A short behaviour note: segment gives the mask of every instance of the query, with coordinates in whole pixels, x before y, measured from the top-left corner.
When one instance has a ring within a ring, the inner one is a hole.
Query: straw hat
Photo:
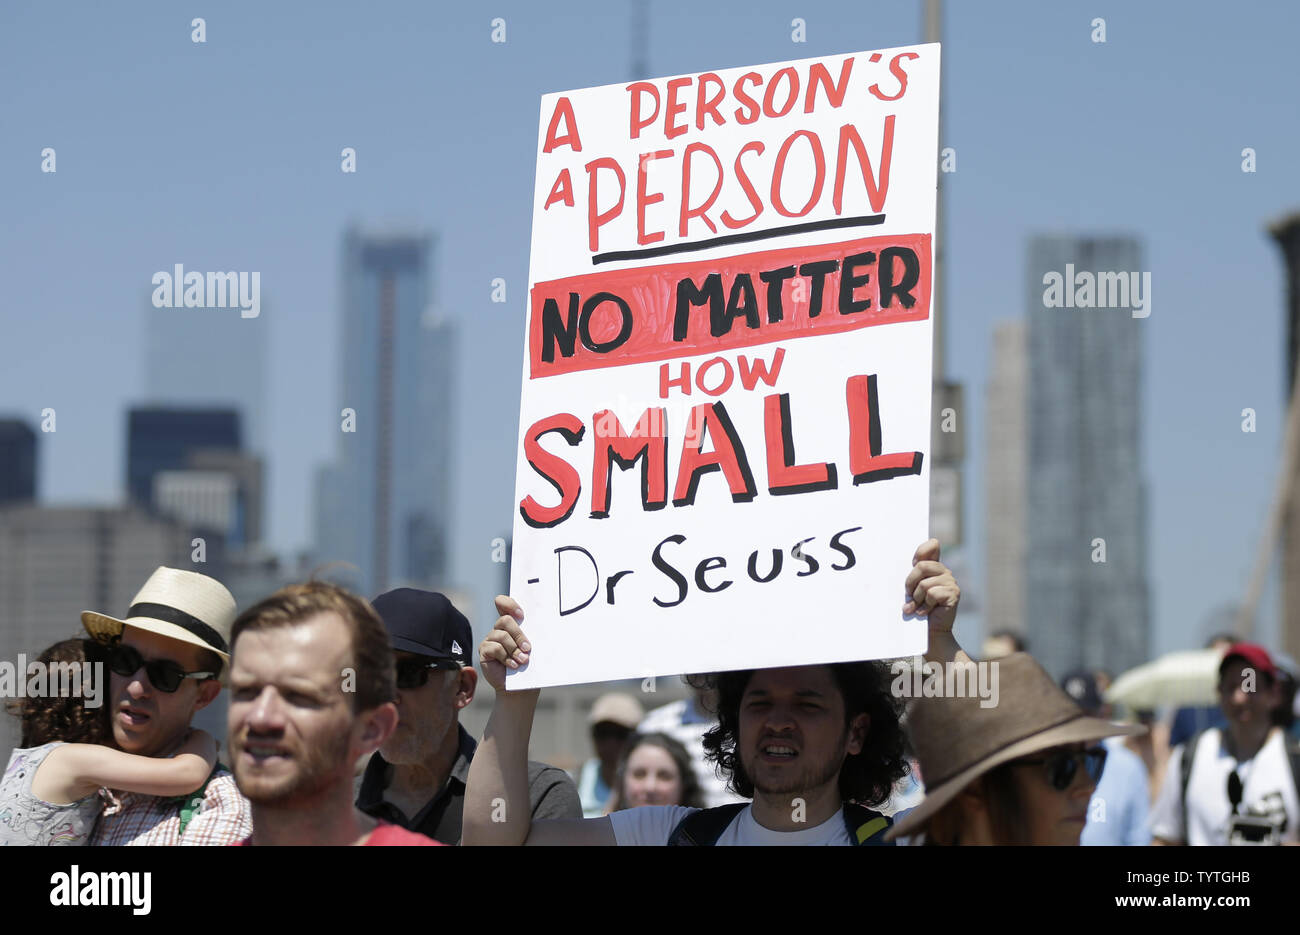
[[[128,625],[213,651],[228,665],[230,630],[236,615],[236,602],[227,588],[213,578],[194,572],[159,566],[134,597],[124,620],[91,611],[82,611],[81,620],[88,633],[99,642],[107,642],[121,635],[123,626]]]
[[[998,666],[999,691],[996,707],[982,708],[980,695],[969,692],[969,697],[921,698],[914,700],[907,714],[908,729],[926,787],[925,800],[890,828],[887,839],[916,834],[942,808],[978,777],[1002,764],[1050,748],[1109,737],[1144,733],[1146,729],[1087,716],[1029,654],[1020,652],[986,663]]]
[[[635,697],[626,693],[614,692],[600,696],[593,705],[588,717],[588,724],[593,725],[604,722],[610,722],[634,731],[644,717],[643,707]]]

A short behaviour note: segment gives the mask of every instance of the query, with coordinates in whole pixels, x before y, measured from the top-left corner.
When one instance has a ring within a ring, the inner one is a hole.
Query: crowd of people
[[[1175,715],[1176,744],[1151,711],[1118,722],[1105,700],[1106,674],[1076,671],[1057,684],[1010,633],[988,640],[981,655],[999,665],[1000,694],[993,705],[973,692],[899,698],[888,661],[864,661],[691,675],[691,696],[647,713],[631,693],[599,697],[587,718],[594,756],[574,776],[528,757],[538,690],[507,690],[507,672],[527,664],[532,648],[522,606],[506,595],[496,599],[498,618],[475,652],[471,624],[443,594],[404,587],[367,599],[317,579],[283,588],[240,613],[224,585],[196,572],[159,567],[122,617],[83,612],[84,637],[59,641],[39,656],[46,666],[99,664],[109,671],[108,704],[91,708],[82,697],[30,695],[9,705],[21,720],[21,738],[0,781],[0,844],[363,845],[551,844],[672,845],[1278,844],[1298,841],[1300,753],[1291,735],[1294,682],[1262,646],[1228,640],[1219,644],[1218,710]],[[916,549],[901,611],[928,620],[927,666],[974,666],[952,634],[961,591],[932,539]],[[228,686],[228,766],[218,761],[218,743],[190,722]],[[478,741],[459,722],[483,677],[496,691],[491,717]]]

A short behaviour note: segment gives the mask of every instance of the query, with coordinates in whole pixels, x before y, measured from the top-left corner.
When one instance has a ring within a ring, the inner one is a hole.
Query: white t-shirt
[[[1298,841],[1297,826],[1300,822],[1300,808],[1281,730],[1276,728],[1252,760],[1240,763],[1222,748],[1220,729],[1206,730],[1197,745],[1187,790],[1187,830],[1183,829],[1183,814],[1180,791],[1182,758],[1186,746],[1179,746],[1171,756],[1160,792],[1151,814],[1151,832],[1155,837],[1197,845],[1227,845],[1228,827],[1232,811],[1227,792],[1229,777],[1235,768],[1244,786],[1238,814],[1269,818],[1276,826],[1285,823],[1281,841]]]
[[[759,845],[802,846],[853,845],[840,809],[828,820],[817,826],[795,832],[780,832],[767,829],[758,824],[751,814],[751,806],[746,806],[731,823],[716,842],[718,846],[748,846]],[[698,809],[679,806],[647,806],[614,812],[609,815],[618,846],[666,845],[671,834],[681,820]]]

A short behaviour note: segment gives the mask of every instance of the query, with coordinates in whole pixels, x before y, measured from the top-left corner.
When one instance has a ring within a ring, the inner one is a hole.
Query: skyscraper
[[[454,325],[438,318],[431,307],[431,236],[421,232],[353,228],[345,233],[343,250],[342,355],[339,459],[318,474],[316,498],[318,560],[347,562],[358,568],[353,585],[371,595],[399,584],[444,586],[447,570],[453,399]]]
[[[1032,652],[1058,677],[1075,667],[1102,668],[1116,674],[1148,659],[1150,638],[1146,568],[1146,509],[1140,445],[1140,380],[1143,319],[1133,317],[1134,294],[1128,283],[1141,284],[1143,267],[1139,244],[1134,239],[1042,236],[1030,240],[1026,284],[1028,317],[1028,461],[1025,605]],[[1116,273],[1123,274],[1125,302],[1116,301],[1121,291]],[[1048,307],[1065,295],[1065,307]]]
[[[29,502],[36,500],[36,433],[27,423],[18,419],[0,419],[0,503]]]
[[[127,465],[127,488],[130,501],[149,508],[155,504],[154,491],[155,478],[160,472],[191,467],[190,456],[198,451],[215,451],[238,452],[241,448],[240,414],[232,409],[213,409],[142,406],[132,408],[128,414]]]
[[[986,397],[985,503],[986,507],[986,629],[990,632],[1009,630],[1021,634],[1025,633],[1025,556],[1027,408],[1026,389],[1027,372],[1025,323],[1021,320],[1000,322],[995,326],[990,377]]]

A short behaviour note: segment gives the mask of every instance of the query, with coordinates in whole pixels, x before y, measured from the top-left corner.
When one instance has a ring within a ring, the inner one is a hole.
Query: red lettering
[[[855,59],[851,55],[842,63],[839,81],[832,87],[829,73],[824,64],[816,62],[810,69],[809,80],[805,102],[804,113],[812,113],[815,107],[816,93],[819,84],[825,91],[828,102],[834,108],[838,108],[842,105],[847,89],[849,76]]]
[[[721,192],[724,174],[720,160],[715,151],[707,144],[696,142],[688,145],[684,153],[680,205],[680,215],[679,236],[683,238],[688,237],[688,223],[691,218],[698,217],[703,221],[711,232],[716,233],[718,229],[706,213],[712,206]],[[711,193],[701,206],[692,209],[689,205],[689,196],[691,185],[691,156],[697,152],[706,153],[714,162],[717,172],[717,179]]]
[[[789,394],[772,394],[764,399],[764,416],[769,492],[773,495],[782,495],[834,488],[837,484],[835,465],[824,463],[797,464],[793,443],[789,405]]]
[[[560,202],[570,207],[574,207],[571,179],[567,166],[559,174],[543,206],[544,210],[548,209],[553,203]]]
[[[737,180],[741,186],[754,210],[754,214],[743,220],[736,220],[726,210],[722,213],[721,220],[729,228],[734,229],[748,225],[757,219],[763,211],[763,204],[741,163],[741,158],[746,152],[753,151],[760,156],[764,151],[764,143],[753,141],[743,146],[735,158],[734,167]]]
[[[622,211],[624,202],[626,183],[625,175],[615,159],[608,157],[601,157],[586,164],[585,168],[588,174],[589,183],[588,198],[589,232],[589,245],[592,252],[598,251],[599,228],[613,219]],[[619,192],[617,205],[602,213],[597,210],[597,174],[600,169],[612,169],[617,176],[619,183]]]
[[[643,413],[630,435],[626,434],[616,416],[609,409],[598,412],[593,416],[594,436],[591,513],[592,518],[607,518],[610,508],[610,477],[614,461],[624,469],[632,466],[639,457],[645,456],[641,474],[641,491],[643,510],[660,509],[666,505],[667,465],[666,442],[666,409],[649,407]]]
[[[801,217],[810,212],[820,197],[825,178],[825,162],[819,137],[811,131],[799,130],[786,139],[778,153],[772,176],[771,201],[776,211],[784,217]],[[782,202],[780,190],[784,174],[786,160],[790,149],[797,138],[808,137],[815,165],[815,174],[810,195],[804,207],[797,212],[789,212]]]
[[[647,205],[663,201],[665,196],[661,193],[647,194],[648,164],[653,161],[674,156],[674,151],[667,150],[641,154],[638,165],[637,188],[637,241],[641,246],[664,240],[665,232],[659,231],[648,234],[645,231],[645,209]]]
[[[783,116],[791,110],[797,100],[799,88],[799,80],[794,68],[788,67],[778,71],[768,83],[763,102],[763,111],[767,116],[775,118]],[[789,88],[787,99],[780,110],[774,110],[773,105],[775,94],[780,82],[784,76]]]
[[[690,364],[682,361],[680,368],[680,376],[676,379],[669,379],[669,363],[662,364],[660,368],[659,385],[659,394],[661,398],[667,398],[669,389],[676,387],[686,395],[691,395]]]
[[[785,352],[784,347],[778,347],[775,352],[770,371],[766,361],[759,359],[754,359],[751,366],[750,359],[743,355],[739,356],[738,360],[740,381],[745,390],[753,390],[760,379],[769,387],[774,387],[780,371]]]
[[[568,98],[562,96],[558,101],[549,123],[543,153],[549,153],[554,149],[562,145],[570,146],[575,152],[580,152],[582,148],[571,103]],[[565,125],[565,132],[563,136],[555,136],[562,119]]]
[[[725,121],[718,111],[717,106],[725,96],[725,86],[718,75],[710,72],[699,75],[697,90],[697,109],[695,122],[697,129],[702,130],[704,126],[705,115],[710,115],[716,125],[723,125]],[[716,86],[717,92],[713,97],[706,97],[710,83]]]
[[[694,503],[700,476],[721,469],[725,477],[734,502],[750,502],[756,493],[750,468],[741,442],[721,400],[693,407],[689,416],[675,488],[673,502],[675,506],[688,506]],[[712,453],[702,453],[701,448],[706,432],[715,449]]]
[[[850,467],[855,485],[906,475],[920,475],[923,454],[918,451],[882,454],[882,438],[876,374],[852,376],[846,383],[846,392],[850,433]]]
[[[547,451],[540,445],[540,436],[557,431],[571,447],[579,445],[586,428],[577,416],[565,412],[537,421],[526,433],[524,442],[525,456],[530,465],[557,490],[561,498],[556,506],[544,507],[530,495],[520,502],[520,512],[526,523],[536,528],[552,527],[567,519],[576,504],[581,489],[579,476],[575,468],[562,458]]]
[[[833,194],[833,206],[837,215],[842,213],[843,194],[848,146],[852,144],[862,172],[872,210],[876,212],[882,211],[887,196],[894,130],[895,116],[891,114],[885,118],[880,165],[880,180],[878,185],[863,143],[852,123],[841,126],[838,150],[836,175]]]
[[[692,79],[687,77],[672,79],[667,82],[667,101],[665,111],[665,134],[668,139],[672,139],[686,132],[689,127],[685,123],[678,125],[674,123],[674,118],[687,110],[687,104],[677,102],[678,92],[691,83]]]
[[[906,91],[908,81],[908,77],[899,60],[908,59],[915,59],[920,57],[918,53],[906,52],[897,55],[892,58],[889,67],[890,73],[901,83],[898,90],[892,97],[882,94],[878,84],[871,85],[868,90],[880,100],[893,101],[900,99]]]
[[[647,82],[636,82],[626,87],[631,96],[630,105],[630,139],[634,140],[639,138],[641,130],[653,123],[657,118],[660,106],[658,90],[654,84]],[[641,113],[641,95],[648,91],[654,98],[654,112],[648,117],[642,120]]]
[[[707,395],[714,396],[719,396],[726,392],[732,384],[734,376],[730,363],[722,357],[715,357],[701,365],[697,372],[695,381],[698,388]],[[717,364],[723,365],[723,377],[717,388],[710,390],[705,384],[705,374]]]
[[[746,112],[739,108],[733,113],[737,122],[743,124],[752,124],[758,119],[759,111],[758,103],[744,91],[744,84],[749,83],[758,86],[763,82],[761,76],[755,72],[748,72],[738,78],[733,87],[733,94],[747,109],[747,116],[741,116]]]

